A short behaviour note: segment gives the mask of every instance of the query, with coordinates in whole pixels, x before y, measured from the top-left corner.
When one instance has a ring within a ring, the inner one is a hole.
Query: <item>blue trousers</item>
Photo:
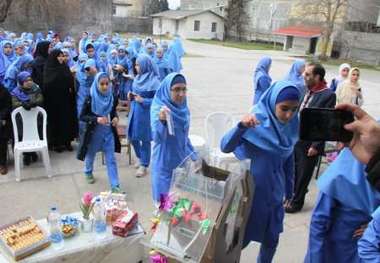
[[[85,174],[87,175],[92,174],[93,170],[93,166],[95,158],[97,152],[103,152],[105,155],[108,177],[111,188],[119,186],[119,181],[117,165],[114,152],[115,150],[114,137],[110,126],[102,125],[98,124],[95,129],[90,142],[85,159]]]
[[[149,167],[151,155],[151,142],[149,141],[142,141],[132,140],[131,142],[132,144],[137,157],[140,161],[140,165],[141,165],[145,167]]]
[[[267,238],[261,242],[261,244],[259,254],[257,258],[257,263],[271,263],[276,252],[279,240],[279,237],[278,237],[274,240]],[[249,241],[244,241],[243,244],[243,249],[251,242]]]

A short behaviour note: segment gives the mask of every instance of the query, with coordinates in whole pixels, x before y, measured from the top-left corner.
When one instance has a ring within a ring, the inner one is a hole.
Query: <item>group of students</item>
[[[36,46],[36,59],[25,59],[22,54],[8,66],[3,81],[5,88],[0,88],[0,138],[6,137],[6,127],[10,125],[9,116],[11,109],[21,105],[27,110],[38,105],[45,107],[48,114],[49,140],[56,151],[71,150],[70,142],[79,131],[80,143],[77,158],[85,161],[85,178],[89,184],[94,183],[93,164],[96,153],[102,151],[105,155],[110,186],[113,192],[121,192],[114,153],[121,150],[116,128],[118,123],[117,105],[120,100],[127,100],[130,105],[127,133],[138,159],[136,176],[146,176],[150,165],[153,200],[158,207],[162,195],[168,193],[173,172],[188,156],[195,162],[199,158],[189,140],[190,112],[187,102],[187,80],[181,73],[180,59],[184,52],[179,40],[175,40],[167,50],[164,44],[156,49],[152,40],[147,40],[142,47],[140,40],[132,39],[126,48],[116,34],[109,43],[105,40],[107,36],[96,38],[84,32],[77,53],[72,50],[66,53],[59,48],[61,42],[54,40],[57,36],[51,33],[52,40],[40,40]],[[282,233],[285,212],[293,213],[302,209],[307,189],[319,155],[323,154],[324,142],[307,142],[299,140],[299,112],[307,107],[335,107],[337,102],[362,105],[363,98],[358,80],[360,71],[347,65],[341,67],[339,76],[332,81],[331,87],[326,86],[325,70],[321,64],[295,61],[285,79],[272,83],[269,71],[272,61],[268,56],[259,62],[254,75],[254,105],[251,112],[240,120],[238,124],[225,135],[221,142],[221,151],[228,153],[233,152],[237,158],[251,160],[250,170],[255,182],[255,193],[243,244],[245,248],[252,240],[261,243],[260,251],[257,262],[272,262]],[[379,257],[369,255],[373,249],[376,230],[373,222],[365,232],[365,226],[373,219],[371,215],[380,203],[379,187],[371,180],[366,180],[365,166],[355,158],[349,149],[345,148],[318,181],[320,192],[311,220],[308,249],[304,262],[380,262]],[[2,44],[0,62],[9,54]],[[9,76],[14,76],[13,68],[17,68],[16,87]],[[70,69],[68,54],[77,54]],[[32,66],[32,73],[28,72],[23,61]],[[170,62],[171,51],[177,58]],[[164,60],[165,54],[170,57]]]
[[[251,159],[251,173],[255,182],[255,193],[244,240],[243,248],[253,241],[261,243],[260,252],[256,262],[272,262],[278,245],[280,233],[283,232],[283,222],[285,213],[295,213],[302,209],[309,184],[319,156],[323,154],[324,142],[299,141],[299,112],[308,107],[319,108],[333,108],[342,103],[356,104],[358,108],[364,103],[359,80],[360,69],[344,64],[340,67],[339,76],[333,80],[329,88],[325,79],[326,72],[321,64],[298,60],[294,62],[288,75],[282,80],[273,83],[269,73],[272,60],[268,57],[264,57],[259,62],[254,74],[254,105],[251,113],[243,117],[239,123],[222,138],[221,151],[228,153],[233,152],[239,160]],[[371,180],[366,180],[366,166],[356,159],[350,150],[342,145],[340,155],[318,180],[319,195],[312,214],[308,247],[304,262],[380,262],[379,247],[375,240],[377,231],[375,223],[370,224],[371,228],[365,231],[368,224],[372,219],[372,214],[380,204],[380,187]]]
[[[73,151],[71,144],[75,138],[79,138],[78,159],[85,161],[85,178],[90,185],[94,183],[93,164],[97,152],[104,151],[110,186],[113,192],[121,192],[116,161],[114,152],[120,152],[120,143],[117,130],[118,119],[117,108],[120,104],[129,106],[127,133],[138,159],[136,176],[141,177],[147,175],[151,157],[151,141],[162,137],[163,128],[156,130],[153,117],[151,126],[151,106],[154,101],[156,91],[166,83],[168,91],[162,95],[162,99],[166,104],[165,109],[171,112],[173,119],[184,124],[189,120],[183,108],[176,114],[176,103],[171,100],[171,87],[176,84],[174,98],[187,109],[186,103],[180,101],[186,96],[186,81],[182,75],[177,75],[182,69],[181,60],[185,53],[180,38],[175,38],[170,44],[164,40],[159,47],[151,37],[144,40],[133,38],[129,40],[123,39],[117,34],[111,36],[104,34],[98,36],[84,32],[77,49],[73,38],[69,36],[61,43],[59,35],[50,31],[46,36],[38,33],[34,39],[32,33],[23,34],[17,40],[15,34],[7,32],[0,32],[0,91],[0,114],[0,136],[1,140],[0,159],[0,174],[7,174],[7,144],[12,137],[10,115],[12,110],[21,106],[27,111],[39,105],[46,110],[48,118],[48,140],[49,148],[59,153],[63,151]],[[156,175],[165,177],[167,166],[159,163],[165,162],[158,150],[154,164],[166,171]],[[34,153],[24,155],[24,163],[28,165],[39,157]],[[162,180],[156,180],[158,186],[153,186],[153,192],[157,192]],[[175,84],[165,82],[167,78],[172,79]],[[153,150],[156,151],[159,144],[157,142]],[[18,116],[18,125],[21,120]],[[19,124],[18,129],[23,127]]]

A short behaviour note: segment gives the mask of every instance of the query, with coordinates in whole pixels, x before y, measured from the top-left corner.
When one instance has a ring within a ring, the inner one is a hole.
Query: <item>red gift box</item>
[[[130,210],[126,210],[120,215],[112,225],[112,231],[114,235],[122,237],[127,237],[129,232],[130,231],[135,228],[136,225],[138,221],[138,214]]]

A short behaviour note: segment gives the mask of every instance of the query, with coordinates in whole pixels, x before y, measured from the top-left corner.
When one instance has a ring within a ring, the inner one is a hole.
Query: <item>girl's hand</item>
[[[364,224],[366,225],[359,226],[361,227],[355,231],[353,235],[353,238],[360,239],[363,235],[368,226],[368,224]]]
[[[145,100],[139,95],[135,95],[134,99],[138,102],[141,103]]]
[[[119,119],[116,117],[115,116],[112,120],[112,126],[115,127],[118,125]]]
[[[260,124],[260,123],[255,116],[256,115],[251,114],[247,114],[249,115],[246,115],[242,118],[241,123],[244,127],[249,128],[253,128],[258,125]]]
[[[159,115],[159,119],[162,121],[167,121],[166,115],[167,117],[167,112],[169,112],[169,109],[167,107],[163,106],[160,110]]]
[[[98,124],[105,125],[109,124],[108,123],[108,118],[106,117],[97,117],[97,120]]]

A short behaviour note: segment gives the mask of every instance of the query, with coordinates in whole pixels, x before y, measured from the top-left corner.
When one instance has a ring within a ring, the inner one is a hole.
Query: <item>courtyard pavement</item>
[[[252,75],[254,68],[261,56],[266,55],[272,56],[273,62],[271,73],[274,80],[282,79],[287,73],[294,58],[288,53],[277,51],[250,51],[198,43],[185,41],[185,48],[188,54],[183,60],[184,68],[183,72],[187,78],[191,113],[191,133],[197,135],[204,136],[204,120],[207,114],[218,111],[222,111],[232,114],[237,120],[249,111],[253,97],[252,86]],[[51,152],[53,175],[51,179],[46,178],[42,163],[37,163],[22,170],[23,181],[19,183],[15,182],[13,168],[7,176],[0,176],[0,225],[28,215],[38,218],[45,217],[50,206],[57,205],[62,214],[80,210],[78,204],[82,194],[87,191],[100,192],[108,189],[108,182],[105,167],[101,165],[100,156],[98,156],[94,172],[97,182],[93,185],[86,184],[82,173],[83,163],[76,160],[74,153],[63,153],[59,154]],[[280,239],[280,244],[274,262],[287,263],[295,263],[302,262],[307,246],[309,221],[312,208],[316,198],[317,190],[313,179],[307,199],[304,210],[296,215],[286,215],[284,231]],[[141,221],[145,229],[149,231],[153,208],[151,198],[150,177],[137,179],[134,175],[135,169],[127,163],[126,153],[117,156],[118,161],[121,186],[127,193],[130,207],[138,212]],[[378,86],[380,79],[379,72],[368,70],[363,70],[361,76],[361,82],[364,94],[365,104],[364,108],[377,118],[380,118],[380,90]],[[252,244],[242,252],[241,263],[254,263],[258,252],[258,244]],[[327,67],[329,80],[338,72],[336,67]]]

